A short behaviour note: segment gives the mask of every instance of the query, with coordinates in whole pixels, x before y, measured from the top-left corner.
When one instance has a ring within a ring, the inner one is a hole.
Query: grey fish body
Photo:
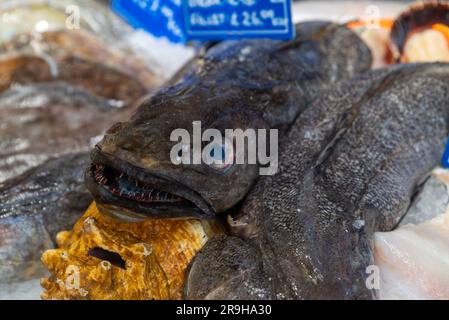
[[[179,217],[190,216],[211,217],[232,207],[242,200],[258,176],[258,166],[250,164],[235,165],[225,173],[206,164],[184,165],[174,165],[170,159],[170,151],[175,142],[169,141],[172,131],[180,128],[192,133],[192,121],[201,121],[202,131],[211,128],[220,130],[224,134],[224,129],[279,129],[282,137],[294,120],[321,91],[330,87],[340,80],[349,78],[370,68],[371,58],[369,50],[354,33],[342,26],[323,22],[300,23],[297,28],[297,39],[288,43],[271,40],[248,40],[223,42],[213,47],[201,58],[197,60],[181,79],[171,86],[161,90],[141,105],[130,120],[116,125],[107,133],[92,155],[94,165],[87,170],[87,180],[90,189],[99,203],[126,209],[136,216]],[[166,197],[176,196],[189,201],[188,205],[161,203],[159,197],[153,194],[162,194]],[[110,184],[105,184],[98,180],[106,181]]]
[[[130,108],[116,106],[113,102],[91,95],[84,91],[61,82],[62,83],[45,83],[26,86],[16,86],[0,94],[0,116],[1,120],[0,133],[0,183],[21,174],[51,158],[74,152],[88,151],[94,145],[93,140],[104,133],[109,126],[121,117],[125,117],[131,112]]]
[[[52,159],[39,166],[34,168],[19,176],[6,182],[0,183],[0,283],[14,282],[42,276],[45,272],[40,259],[43,252],[54,247],[57,232],[71,228],[77,219],[81,216],[92,201],[92,197],[84,185],[84,168],[89,162],[89,153],[68,154],[56,159]]]
[[[388,231],[394,228],[408,209],[416,188],[440,160],[449,131],[449,65],[440,64],[398,66],[370,73],[342,85],[315,103],[299,117],[293,126],[281,151],[279,172],[274,176],[260,179],[247,198],[238,217],[230,223],[233,236],[212,238],[192,262],[186,281],[186,298],[235,299],[368,299],[376,296],[375,290],[370,290],[366,285],[368,266],[372,264],[372,236],[375,231]]]

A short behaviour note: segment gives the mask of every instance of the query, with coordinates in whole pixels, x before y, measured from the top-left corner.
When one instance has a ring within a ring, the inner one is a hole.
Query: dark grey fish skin
[[[342,26],[325,22],[308,22],[297,25],[297,39],[287,43],[273,40],[250,40],[224,42],[212,47],[202,58],[198,59],[184,77],[174,85],[163,89],[141,105],[129,121],[117,124],[109,130],[92,154],[93,166],[86,171],[88,185],[98,203],[116,208],[134,217],[196,217],[207,218],[231,208],[241,201],[259,176],[258,166],[249,164],[235,165],[225,172],[205,164],[189,165],[174,165],[170,160],[170,150],[176,142],[170,141],[171,131],[181,128],[192,132],[192,121],[201,121],[203,131],[209,128],[218,129],[224,133],[224,129],[264,129],[277,128],[281,137],[295,119],[319,93],[343,79],[347,79],[370,68],[371,56],[369,50],[353,32]],[[183,202],[162,202],[160,194],[165,198],[173,195],[183,198]]]
[[[230,222],[232,236],[217,237],[209,241],[201,252],[193,260],[186,280],[185,293],[187,299],[366,299],[376,298],[376,291],[366,287],[366,267],[372,264],[372,236],[375,231],[388,231],[395,227],[409,207],[416,188],[433,168],[439,163],[449,131],[449,64],[423,64],[398,66],[370,73],[342,85],[316,102],[298,118],[288,135],[288,139],[281,151],[279,172],[274,176],[260,179],[247,198],[239,215]]]
[[[84,168],[89,162],[89,153],[79,153],[66,155],[59,158],[50,160],[20,176],[0,184],[0,283],[5,283],[26,280],[44,275],[45,271],[40,259],[44,251],[55,247],[55,238],[58,231],[70,229],[76,221],[84,212],[93,199],[84,184]]]

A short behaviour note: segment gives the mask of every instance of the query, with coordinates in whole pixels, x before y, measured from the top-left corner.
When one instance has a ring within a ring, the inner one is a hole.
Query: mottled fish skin
[[[343,26],[324,22],[308,22],[297,25],[297,38],[289,43],[271,40],[249,40],[224,42],[212,47],[202,58],[198,59],[184,77],[173,85],[161,90],[141,105],[129,121],[117,124],[109,130],[92,155],[93,163],[110,167],[144,183],[154,189],[177,195],[193,203],[198,210],[171,207],[156,210],[143,203],[118,197],[96,183],[90,170],[86,173],[88,185],[98,202],[130,210],[134,214],[162,217],[211,217],[232,207],[242,200],[258,177],[258,166],[249,164],[235,165],[225,174],[204,164],[194,165],[174,165],[170,160],[170,151],[175,142],[169,141],[172,130],[183,128],[192,133],[192,121],[201,121],[202,129],[214,128],[224,132],[224,129],[264,129],[277,128],[281,137],[294,120],[322,90],[332,87],[338,81],[349,78],[370,68],[371,58],[369,50],[353,32]]]
[[[110,125],[122,117],[128,117],[131,111],[131,107],[121,107],[107,100],[93,96],[84,91],[60,82],[17,86],[0,94],[0,116],[1,120],[0,133],[0,183],[14,177],[42,163],[47,159],[74,152],[87,151],[98,141]]]
[[[367,278],[366,267],[372,264],[372,244],[374,231],[388,231],[395,227],[409,207],[416,188],[440,160],[449,131],[449,64],[423,64],[398,66],[369,73],[342,85],[316,102],[298,118],[288,135],[288,142],[281,148],[280,169],[276,175],[260,179],[247,198],[239,215],[230,222],[232,236],[217,237],[209,241],[193,261],[186,279],[185,294],[188,299],[368,299],[376,297],[376,291],[368,289],[365,283]]]
[[[45,275],[45,270],[40,260],[41,256],[44,251],[55,247],[55,238],[58,231],[70,229],[76,221],[84,212],[93,199],[84,184],[84,168],[89,162],[89,153],[77,153],[50,160],[20,176],[0,184],[0,283],[5,283],[25,280]]]

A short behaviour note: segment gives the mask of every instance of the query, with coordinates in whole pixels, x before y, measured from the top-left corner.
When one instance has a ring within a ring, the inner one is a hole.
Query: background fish
[[[367,266],[372,264],[373,235],[375,231],[388,231],[395,227],[407,210],[416,188],[440,160],[449,131],[449,64],[422,64],[398,66],[366,74],[341,86],[317,101],[298,118],[288,135],[288,140],[281,151],[279,172],[274,176],[261,179],[248,196],[238,217],[230,221],[232,237],[216,237],[208,242],[201,253],[193,259],[186,281],[185,293],[187,299],[366,299],[376,297],[376,292],[367,288]]]
[[[0,117],[2,121],[0,128],[0,182],[4,181],[25,172],[29,169],[42,163],[47,159],[70,153],[89,150],[96,141],[95,137],[102,135],[109,126],[121,117],[126,117],[132,110],[128,107],[121,107],[113,102],[93,96],[84,91],[71,86],[65,83],[44,83],[26,86],[16,86],[0,95]]]
[[[118,69],[129,68],[131,63],[141,68],[132,68],[134,77],[140,78],[146,74],[150,75],[152,79],[148,82],[144,81],[145,86],[161,80],[164,81],[190,58],[194,55],[194,49],[178,44],[172,44],[165,39],[159,39],[141,30],[135,30],[111,10],[110,1],[84,0],[1,0],[0,7],[0,52],[3,52],[5,48],[13,49],[19,43],[24,43],[38,53],[44,53],[43,46],[47,34],[65,34],[74,35],[75,44],[83,43],[83,46],[77,45],[72,49],[77,53],[91,47],[92,42],[85,38],[80,38],[77,34],[86,34],[95,39],[95,48],[102,46],[109,51],[121,51],[126,57],[119,62],[113,66]],[[103,63],[109,59],[95,60]],[[105,52],[103,48],[99,53]]]
[[[330,87],[340,80],[349,78],[370,68],[371,58],[369,50],[353,32],[342,26],[324,22],[308,22],[297,25],[297,39],[288,43],[271,40],[248,40],[223,42],[213,47],[201,58],[197,59],[190,70],[174,85],[163,89],[141,105],[128,122],[115,124],[97,146],[92,155],[93,165],[86,171],[87,183],[99,206],[118,207],[120,216],[145,218],[149,216],[166,217],[194,216],[201,217],[211,217],[217,212],[223,212],[240,202],[258,177],[258,165],[235,165],[231,168],[202,165],[174,165],[170,160],[170,150],[174,143],[169,141],[171,132],[179,127],[191,131],[193,121],[201,121],[203,130],[210,128],[221,130],[239,128],[243,130],[278,128],[283,135],[294,120],[322,90]]]
[[[0,4],[0,15],[5,18],[0,20],[0,43],[7,42],[19,35],[66,29],[81,29],[93,34],[104,42],[114,47],[124,34],[131,31],[131,27],[114,14],[106,5],[98,1],[74,0],[2,0]],[[79,26],[77,23],[76,18],[79,18]]]
[[[83,169],[89,161],[88,153],[67,154],[57,159],[52,159],[20,176],[0,184],[0,283],[20,281],[44,275],[44,268],[39,259],[45,250],[54,248],[56,233],[65,228],[70,228],[86,209],[93,199],[83,184],[84,176]]]
[[[162,82],[141,59],[135,56],[107,48],[90,35],[80,31],[71,31],[63,30],[42,33],[38,35],[25,35],[19,36],[10,42],[0,46],[0,91],[4,90],[15,84],[24,84],[53,81],[64,81],[83,89],[95,95],[117,101],[123,104],[131,104],[137,99],[158,87]],[[83,42],[83,46],[78,45]]]

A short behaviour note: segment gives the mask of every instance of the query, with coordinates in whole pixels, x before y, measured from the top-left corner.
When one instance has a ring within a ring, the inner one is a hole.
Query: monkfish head
[[[187,86],[179,84],[166,89],[143,102],[128,122],[114,124],[106,133],[102,141],[97,144],[91,155],[92,163],[86,171],[86,179],[88,187],[99,205],[108,207],[108,212],[114,212],[121,217],[142,219],[150,217],[178,218],[183,217],[192,217],[207,218],[231,208],[243,199],[261,172],[259,165],[253,162],[236,163],[235,138],[225,139],[225,129],[254,129],[267,128],[267,124],[255,108],[248,108],[233,88],[221,89],[217,86]],[[222,139],[213,139],[199,142],[201,156],[205,151],[213,159],[212,163],[204,163],[202,156],[199,164],[194,154],[198,155],[198,148],[194,148],[194,125],[196,129],[201,126],[200,138],[206,129],[216,129]],[[182,140],[178,132],[187,134],[187,138]],[[251,141],[245,145],[254,146],[255,141]],[[247,149],[242,151],[246,155]]]

